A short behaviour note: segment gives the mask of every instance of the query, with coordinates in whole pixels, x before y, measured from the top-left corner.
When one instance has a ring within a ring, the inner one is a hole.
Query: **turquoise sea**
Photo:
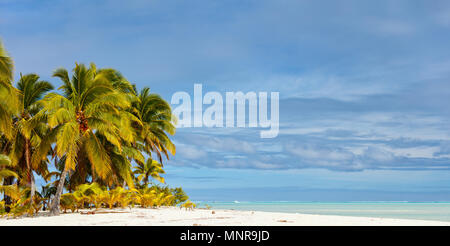
[[[233,201],[235,202],[197,202],[200,208],[208,205],[213,209],[228,209],[254,211],[281,212],[290,213],[318,214],[325,215],[359,216],[366,217],[377,217],[388,218],[411,219],[430,220],[445,221],[450,221],[450,202],[444,202],[423,203],[419,202],[338,202],[340,203],[324,202],[248,202]]]

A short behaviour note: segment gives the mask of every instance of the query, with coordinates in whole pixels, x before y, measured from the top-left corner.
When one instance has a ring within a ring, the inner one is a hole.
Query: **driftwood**
[[[276,222],[289,222],[286,220],[279,220]]]
[[[80,214],[87,215],[101,214],[116,213],[129,213],[131,212],[121,211],[88,211],[86,212],[80,212]]]

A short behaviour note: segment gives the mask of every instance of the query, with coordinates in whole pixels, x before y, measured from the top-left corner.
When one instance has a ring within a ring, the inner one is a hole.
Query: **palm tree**
[[[8,82],[12,81],[13,77],[13,71],[14,67],[13,64],[13,60],[9,56],[4,48],[2,43],[0,39],[0,81],[4,82]]]
[[[171,193],[175,196],[174,197],[173,205],[178,204],[184,202],[189,198],[185,192],[181,187],[179,187],[177,188],[171,189]]]
[[[63,95],[52,93],[48,94],[41,102],[43,109],[37,114],[38,118],[46,118],[51,131],[50,135],[56,142],[55,150],[58,157],[65,158],[64,166],[50,210],[52,215],[59,215],[59,204],[65,179],[69,171],[74,171],[77,165],[90,166],[91,170],[92,181],[99,179],[106,179],[111,174],[111,159],[105,148],[106,142],[121,150],[123,141],[128,142],[133,141],[132,136],[126,134],[132,131],[130,122],[124,113],[131,105],[130,98],[121,90],[115,88],[110,78],[112,73],[108,70],[98,70],[93,63],[89,68],[82,64],[76,64],[71,80],[66,69],[61,68],[56,70],[52,76],[62,79],[63,85],[59,88],[63,90]],[[39,149],[40,156],[45,155],[51,148],[51,143]]]
[[[149,183],[149,178],[151,177],[158,181],[162,183],[166,183],[165,182],[164,178],[159,175],[165,173],[163,169],[161,164],[155,160],[153,160],[149,158],[146,163],[136,163],[138,164],[135,168],[134,174],[139,176],[135,177],[139,182],[143,181],[143,187],[147,187],[148,181]]]
[[[174,145],[167,135],[167,133],[171,135],[175,134],[175,127],[173,123],[174,119],[172,113],[170,105],[163,99],[159,95],[150,93],[150,89],[146,87],[141,90],[140,94],[136,94],[138,99],[133,104],[132,112],[139,120],[142,123],[134,125],[138,133],[139,146],[135,146],[151,155],[152,152],[156,153],[161,164],[162,162],[162,154],[164,154],[167,159],[169,158],[168,153],[175,154],[176,150]]]
[[[17,113],[20,105],[18,98],[18,93],[16,89],[12,86],[13,76],[14,67],[12,58],[8,55],[0,39],[0,148],[0,154],[7,154],[11,144],[12,132],[12,116]],[[4,180],[4,185],[11,185],[14,180],[14,176],[10,176]],[[7,207],[7,211],[9,211],[9,206],[11,202],[11,198],[5,194],[4,200]]]
[[[105,143],[105,147],[111,159],[111,163],[112,171],[110,176],[107,180],[111,182],[103,184],[112,188],[112,186],[120,186],[124,187],[128,184],[129,188],[134,188],[134,182],[131,162],[133,160],[136,162],[141,163],[145,161],[145,157],[137,149],[133,148],[131,144],[124,143],[121,150],[109,143]]]
[[[18,175],[12,170],[7,167],[9,167],[11,166],[11,162],[9,157],[5,155],[0,154],[0,185],[3,185],[3,179],[7,177],[13,176],[18,177]]]
[[[47,185],[41,187],[41,195],[43,199],[43,208],[44,212],[46,210],[49,203],[50,203],[50,199],[56,192],[56,187],[51,184],[47,184]]]
[[[121,140],[121,148],[109,142],[108,138],[102,133],[96,130],[95,135],[100,141],[107,153],[110,159],[110,164],[111,170],[105,177],[94,177],[95,173],[93,172],[92,167],[87,155],[84,151],[80,151],[78,155],[78,161],[77,168],[73,171],[64,186],[70,191],[73,190],[78,186],[87,182],[89,177],[92,177],[91,182],[95,182],[110,187],[123,186],[127,185],[133,189],[133,180],[131,168],[131,161],[134,160],[144,162],[145,158],[140,151],[132,147],[134,144],[136,133],[131,126],[131,121],[138,124],[141,124],[137,118],[126,110],[120,110],[121,126],[119,129]],[[130,83],[116,70],[108,68],[109,69],[101,69],[97,70],[97,74],[102,74],[103,78],[111,82],[112,86],[116,91],[125,95],[130,102],[136,100],[134,90]],[[65,165],[58,165],[58,169],[62,172]]]
[[[53,89],[53,87],[48,81],[40,81],[38,75],[34,74],[28,74],[23,77],[21,73],[21,77],[17,85],[17,88],[20,93],[19,97],[21,101],[19,114],[14,120],[14,139],[11,152],[12,161],[12,165],[20,168],[26,172],[25,179],[31,190],[30,196],[32,200],[36,190],[34,179],[33,170],[39,171],[44,175],[48,172],[46,163],[41,161],[35,164],[44,164],[32,166],[31,159],[34,148],[41,143],[41,138],[46,132],[46,127],[45,122],[32,120],[33,116],[40,110],[40,105],[37,103],[45,93]]]
[[[54,88],[49,82],[39,80],[39,76],[35,74],[20,75],[16,90],[12,84],[14,71],[13,61],[0,42],[0,192],[4,194],[5,202],[3,207],[17,215],[25,213],[33,214],[41,208],[42,202],[49,207],[51,216],[60,214],[59,207],[62,193],[64,188],[77,194],[82,185],[101,187],[106,203],[111,207],[117,204],[123,206],[134,199],[131,193],[124,190],[126,184],[134,193],[134,178],[146,186],[144,201],[152,206],[157,205],[172,204],[177,198],[167,187],[162,191],[157,187],[147,187],[150,177],[164,184],[162,163],[163,155],[169,160],[169,154],[175,154],[175,147],[168,136],[176,133],[170,105],[157,94],[150,93],[149,88],[144,88],[140,93],[115,69],[97,69],[93,63],[88,67],[82,64],[76,64],[70,77],[68,70],[61,68],[56,70],[53,75],[62,81],[61,93],[47,93]],[[41,175],[48,183],[54,176],[57,180],[44,187],[41,194],[36,192],[34,181],[34,174]],[[57,171],[49,173],[47,166],[51,156],[54,160]],[[97,207],[102,206],[96,195],[89,201]],[[135,172],[131,170],[133,160],[137,165]],[[155,153],[159,162],[150,158]],[[146,162],[143,152],[150,155]]]
[[[10,204],[11,202],[10,197],[14,192],[14,187],[11,183],[5,184],[4,179],[11,177],[19,177],[18,174],[11,169],[11,162],[9,158],[5,155],[0,154],[0,194],[3,193],[5,197],[6,203],[5,201],[6,209],[5,207],[6,212],[9,212],[10,208]]]
[[[13,87],[11,83],[13,79],[13,72],[14,68],[12,59],[7,53],[3,46],[0,40],[0,135],[4,135],[8,140],[12,135],[12,115],[18,112],[19,104],[18,95],[17,90]]]

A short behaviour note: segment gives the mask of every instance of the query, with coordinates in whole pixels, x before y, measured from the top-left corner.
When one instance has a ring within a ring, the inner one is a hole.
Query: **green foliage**
[[[186,202],[180,205],[180,208],[185,208],[187,210],[192,210],[197,207],[197,205],[189,200],[186,201]]]
[[[60,205],[64,212],[65,213],[67,212],[67,208],[68,209],[72,210],[72,212],[75,212],[77,207],[77,200],[74,195],[75,194],[70,193],[66,193],[66,194],[61,195],[60,201]]]
[[[0,42],[0,193],[4,197],[0,202],[0,216],[16,217],[25,215],[33,216],[42,209],[56,211],[59,206],[66,212],[89,208],[146,207],[174,206],[187,201],[188,197],[181,188],[160,187],[151,182],[165,184],[163,164],[163,157],[169,160],[169,154],[175,155],[176,149],[169,136],[175,134],[175,120],[169,103],[146,87],[139,92],[120,72],[111,68],[98,68],[92,63],[88,66],[76,63],[74,68],[70,72],[63,68],[57,68],[52,75],[61,80],[62,86],[55,91],[51,83],[41,80],[37,74],[21,74],[15,88],[13,85],[14,63]],[[35,191],[34,175],[40,176],[48,183],[41,187],[40,193]],[[48,171],[50,163],[54,163],[56,170]],[[149,156],[146,161],[144,154]],[[63,195],[64,190],[70,191]]]
[[[150,88],[146,87],[134,95],[138,98],[132,104],[133,106],[131,112],[135,117],[133,123],[135,130],[137,133],[137,141],[141,146],[142,150],[151,155],[152,152],[156,154],[160,163],[162,163],[162,155],[169,159],[169,152],[173,155],[175,154],[176,150],[174,145],[167,134],[171,135],[175,134],[174,117],[173,118],[170,105],[158,95],[150,92]]]
[[[160,182],[161,183],[165,183],[165,182],[164,178],[159,175],[166,173],[165,172],[162,167],[162,164],[156,161],[149,158],[145,163],[137,163],[137,166],[135,166],[135,170],[133,172],[134,175],[137,175],[136,178],[137,183],[142,182],[142,186],[145,187],[147,186],[150,177]]]
[[[0,217],[2,217],[7,214],[6,210],[6,206],[4,201],[0,201]]]
[[[0,136],[4,135],[5,138],[10,139],[12,138],[13,122],[12,116],[18,112],[20,106],[20,102],[18,98],[19,92],[12,86],[11,82],[13,81],[14,67],[13,61],[3,46],[2,42],[0,40]]]
[[[101,187],[96,183],[91,184],[84,184],[77,187],[73,193],[66,193],[61,196],[60,204],[64,212],[70,210],[74,212],[80,209],[85,209],[95,207],[96,209],[103,208],[122,208],[139,206],[143,208],[154,208],[164,206],[175,206],[180,203],[175,197],[180,195],[180,189],[168,189],[155,186],[142,188],[143,189],[125,189],[121,187],[117,187],[109,190],[105,187]],[[183,198],[188,198],[184,193]]]
[[[0,204],[0,215],[5,215],[5,214],[9,217],[18,217],[26,214],[30,216],[35,216],[42,207],[42,200],[38,197],[34,197],[32,202],[29,196],[30,190],[29,188],[25,188],[14,185],[10,185],[8,186],[3,186],[3,190],[4,194],[10,196],[12,199],[12,203],[8,205],[10,212],[6,214],[6,205],[4,201]],[[7,187],[7,189],[4,188]]]
[[[182,203],[188,200],[188,197],[184,190],[180,187],[173,189],[172,192],[174,196],[174,203],[175,205],[181,203]]]

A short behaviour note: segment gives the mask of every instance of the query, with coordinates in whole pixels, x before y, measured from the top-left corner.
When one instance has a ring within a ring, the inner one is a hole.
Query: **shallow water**
[[[389,202],[347,202],[343,203],[301,202],[236,202],[197,202],[200,207],[205,207],[206,204],[216,209],[225,209],[246,210],[257,211],[278,212],[297,213],[310,214],[333,215],[351,216],[374,217],[388,218],[411,219],[429,220],[450,221],[450,203],[435,203]]]

